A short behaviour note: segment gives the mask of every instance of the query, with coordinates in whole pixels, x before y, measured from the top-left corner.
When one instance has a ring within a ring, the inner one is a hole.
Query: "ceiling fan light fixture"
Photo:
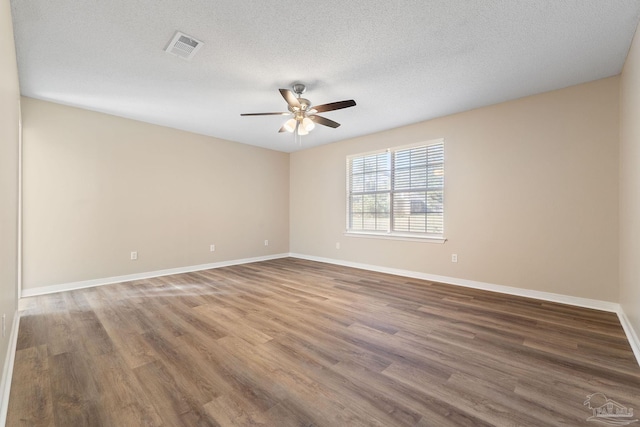
[[[284,125],[284,129],[289,132],[292,133],[294,132],[296,125],[296,120],[292,118],[288,120],[287,120]]]
[[[297,134],[301,136],[307,135],[309,133],[307,129],[306,130],[304,126],[299,126],[298,129]]]
[[[315,125],[315,123],[309,117],[305,117],[302,121],[302,127],[308,132],[314,129]]]

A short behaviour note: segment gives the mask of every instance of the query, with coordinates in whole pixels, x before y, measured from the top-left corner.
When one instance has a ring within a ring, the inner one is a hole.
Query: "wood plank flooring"
[[[6,426],[115,426],[459,426],[569,426],[594,425],[586,420],[593,412],[583,404],[588,395],[597,392],[640,413],[640,370],[615,314],[296,259],[289,258],[34,297],[24,301]]]

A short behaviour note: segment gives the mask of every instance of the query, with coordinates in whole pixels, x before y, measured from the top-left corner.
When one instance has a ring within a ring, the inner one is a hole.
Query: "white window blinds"
[[[442,238],[443,230],[444,152],[444,142],[439,140],[435,143],[390,149],[383,152],[351,156],[347,160],[347,232],[366,233]]]

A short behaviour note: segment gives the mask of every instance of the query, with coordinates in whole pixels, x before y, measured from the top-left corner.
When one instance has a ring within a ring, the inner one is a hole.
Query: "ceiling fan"
[[[288,112],[256,113],[245,113],[240,116],[287,115],[293,116],[283,124],[278,132],[290,132],[299,136],[306,135],[318,124],[333,128],[337,128],[341,124],[316,114],[351,107],[356,105],[355,100],[347,100],[314,106],[313,107],[309,100],[301,97],[306,90],[306,85],[297,83],[292,86],[293,91],[286,89],[279,89],[280,93],[288,104]]]

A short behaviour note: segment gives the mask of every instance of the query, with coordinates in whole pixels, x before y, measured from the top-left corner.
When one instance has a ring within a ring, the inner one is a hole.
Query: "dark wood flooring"
[[[7,421],[7,426],[117,426],[450,426],[573,426],[594,425],[586,421],[593,411],[583,404],[588,396],[597,392],[640,413],[640,370],[615,314],[302,260],[289,258],[54,294],[24,299]]]

